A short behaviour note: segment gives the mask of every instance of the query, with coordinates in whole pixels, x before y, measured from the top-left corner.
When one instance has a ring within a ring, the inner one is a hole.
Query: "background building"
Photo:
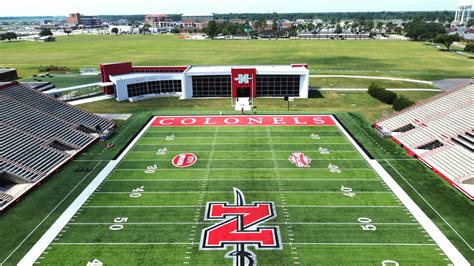
[[[466,0],[462,0],[458,5],[456,11],[454,22],[454,24],[459,25],[464,25],[470,20],[471,16],[472,4],[470,3]]]
[[[149,24],[152,28],[156,28],[159,31],[168,31],[177,27],[178,23],[171,20],[171,19],[168,15],[164,14],[150,14],[145,16],[145,24]]]
[[[192,28],[201,29],[206,28],[209,22],[214,20],[214,15],[212,14],[183,14],[182,17],[182,24],[184,28]]]
[[[102,23],[100,19],[94,16],[85,16],[79,13],[71,13],[67,19],[67,24],[76,26],[93,27],[97,27],[101,26]]]
[[[309,82],[309,71],[306,64],[280,65],[238,66],[189,66],[167,67],[133,67],[131,63],[101,64],[102,82],[111,84],[107,91],[108,94],[115,94],[117,101],[132,101],[156,97],[171,96],[178,96],[182,99],[226,97],[237,98],[273,97],[282,97],[286,96],[308,98]]]

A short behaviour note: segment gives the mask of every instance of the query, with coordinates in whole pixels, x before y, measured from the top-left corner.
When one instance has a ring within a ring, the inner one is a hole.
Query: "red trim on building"
[[[294,68],[299,67],[303,67],[307,69],[309,69],[309,68],[308,64],[292,64],[291,67],[296,67]]]
[[[166,73],[181,73],[187,70],[188,68],[188,66],[136,66],[132,67],[132,69],[133,72],[149,72],[151,73],[156,72],[161,73],[159,72]]]
[[[132,63],[130,62],[126,62],[122,63],[100,64],[101,77],[101,81],[104,82],[110,82],[110,75],[116,75],[129,74],[132,70]],[[107,86],[109,87],[104,87],[104,93],[107,94],[114,94],[113,87],[111,86]]]
[[[2,85],[0,85],[0,89],[4,89],[8,88],[12,86],[19,85],[19,82],[15,81]]]

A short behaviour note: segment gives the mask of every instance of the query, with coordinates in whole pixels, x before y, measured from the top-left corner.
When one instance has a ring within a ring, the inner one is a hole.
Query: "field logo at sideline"
[[[290,155],[289,160],[289,161],[297,167],[300,168],[307,168],[311,167],[309,163],[313,160],[312,159],[301,152],[294,152]]]
[[[208,202],[204,219],[207,221],[219,221],[218,223],[202,230],[200,250],[226,250],[229,245],[235,248],[224,256],[227,258],[232,258],[235,266],[251,266],[256,265],[257,260],[255,254],[247,249],[251,246],[258,250],[277,250],[282,248],[279,226],[259,226],[263,223],[276,217],[275,207],[273,202],[253,202],[250,204],[246,204],[244,194],[238,189],[234,187],[234,204],[232,205],[227,202]]]
[[[180,168],[184,168],[189,167],[193,165],[197,162],[197,156],[191,153],[184,153],[177,155],[172,159],[172,163],[175,167]]]

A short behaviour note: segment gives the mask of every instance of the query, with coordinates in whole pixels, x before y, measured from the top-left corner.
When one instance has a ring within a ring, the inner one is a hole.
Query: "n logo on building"
[[[238,189],[234,187],[234,194],[235,198],[233,206],[227,202],[211,202],[207,204],[207,208],[205,214],[205,221],[219,221],[218,223],[202,230],[200,250],[226,250],[229,245],[235,248],[224,256],[228,258],[234,259],[234,265],[243,266],[247,265],[251,266],[256,264],[256,255],[247,249],[251,246],[258,250],[262,249],[267,250],[282,249],[279,226],[261,226],[261,224],[270,220],[276,217],[276,213],[273,202],[253,202],[247,205],[245,202],[244,194]]]
[[[250,82],[250,80],[254,79],[252,78],[251,78],[249,74],[238,74],[238,76],[234,79],[236,80],[238,84],[249,84]]]

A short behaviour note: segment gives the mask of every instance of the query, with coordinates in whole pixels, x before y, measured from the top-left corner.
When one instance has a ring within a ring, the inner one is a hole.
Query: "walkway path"
[[[363,79],[384,80],[400,81],[417,83],[422,84],[433,85],[433,81],[428,81],[411,79],[403,78],[383,77],[375,76],[366,76],[346,75],[310,75],[310,77],[319,78],[350,78]]]

